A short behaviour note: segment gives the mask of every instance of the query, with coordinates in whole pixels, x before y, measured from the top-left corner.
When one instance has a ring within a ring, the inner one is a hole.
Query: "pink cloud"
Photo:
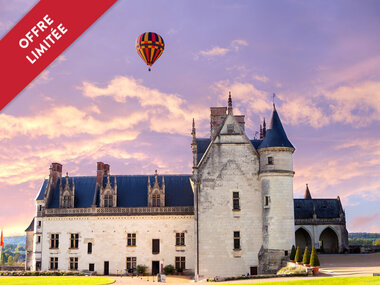
[[[376,213],[370,216],[358,216],[354,218],[350,224],[350,227],[355,231],[363,231],[380,232],[380,213]]]

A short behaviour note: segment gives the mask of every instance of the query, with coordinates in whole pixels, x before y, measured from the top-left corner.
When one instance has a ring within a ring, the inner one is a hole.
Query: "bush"
[[[302,260],[302,258],[300,248],[298,245],[297,247],[294,261],[297,262],[301,262]]]
[[[302,264],[309,264],[310,262],[310,253],[308,248],[306,245],[305,249],[302,262],[304,263]]]
[[[180,267],[175,270],[179,273],[183,272],[183,268]]]
[[[313,267],[320,266],[320,264],[318,256],[317,256],[315,248],[313,246],[310,259],[310,265]]]
[[[174,267],[172,266],[174,265],[168,265],[163,268],[164,272],[166,275],[173,274],[175,271]]]
[[[137,265],[137,273],[143,275],[141,274],[145,274],[147,267],[148,266],[142,265]]]
[[[290,257],[289,257],[291,261],[294,261],[296,252],[296,249],[294,245],[293,245],[291,250]]]
[[[307,273],[306,269],[298,267],[283,267],[275,274],[280,275],[307,275]]]

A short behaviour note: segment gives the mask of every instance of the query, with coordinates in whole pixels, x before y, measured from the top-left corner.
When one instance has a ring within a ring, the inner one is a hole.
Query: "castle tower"
[[[273,106],[273,111],[270,125],[261,144],[258,148],[260,159],[260,164],[259,179],[262,191],[263,211],[263,246],[261,254],[262,263],[262,272],[270,272],[278,269],[278,265],[268,262],[270,260],[276,260],[281,262],[281,258],[289,253],[292,246],[295,242],[294,227],[293,185],[293,175],[294,177],[292,153],[296,150],[288,139],[283,127],[275,106]]]
[[[196,279],[212,278],[216,276],[224,277],[244,275],[248,273],[254,274],[259,265],[259,253],[263,243],[262,236],[262,197],[258,178],[259,168],[259,155],[244,131],[244,115],[234,115],[232,104],[232,99],[229,95],[227,107],[211,107],[211,131],[209,144],[201,159],[193,168],[192,184],[194,191],[195,219],[196,262],[195,271]]]

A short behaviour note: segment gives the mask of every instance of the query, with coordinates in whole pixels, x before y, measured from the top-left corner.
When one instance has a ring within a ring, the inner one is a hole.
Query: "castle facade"
[[[339,253],[348,249],[348,243],[345,216],[339,197],[335,199],[312,199],[308,186],[303,199],[293,199],[293,155],[295,148],[288,139],[275,106],[268,129],[263,123],[259,138],[249,139],[245,131],[245,115],[234,115],[230,95],[227,107],[210,107],[210,138],[198,138],[193,121],[192,138],[193,172],[187,175],[159,175],[157,171],[152,175],[111,175],[109,164],[98,162],[95,176],[68,177],[62,174],[62,164],[51,163],[49,178],[45,179],[35,201],[36,207],[35,216],[27,230],[27,257],[26,268],[32,270],[95,271],[99,274],[122,274],[136,271],[137,265],[146,265],[148,274],[162,273],[163,267],[170,264],[197,279],[271,273],[276,272],[288,258],[292,245],[314,246],[321,252]]]

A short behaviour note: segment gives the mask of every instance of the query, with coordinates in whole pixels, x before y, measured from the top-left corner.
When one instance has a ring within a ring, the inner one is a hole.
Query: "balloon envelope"
[[[164,46],[164,41],[162,37],[156,33],[151,32],[147,32],[142,34],[137,38],[136,44],[136,48],[137,52],[147,65],[152,66],[156,60],[160,57],[164,50],[165,44]]]

